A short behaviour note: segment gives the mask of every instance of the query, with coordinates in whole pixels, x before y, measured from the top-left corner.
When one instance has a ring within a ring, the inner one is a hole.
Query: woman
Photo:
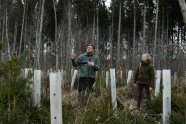
[[[142,56],[141,61],[136,70],[134,74],[134,83],[136,83],[137,87],[137,107],[139,111],[140,109],[141,101],[142,97],[143,89],[144,87],[146,91],[146,96],[148,100],[152,99],[150,97],[150,91],[154,85],[154,81],[155,75],[153,66],[151,65],[150,64],[151,57],[150,56],[148,53],[146,53],[142,54]]]

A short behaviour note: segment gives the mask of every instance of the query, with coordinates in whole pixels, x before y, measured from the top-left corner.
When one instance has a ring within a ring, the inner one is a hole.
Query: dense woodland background
[[[73,51],[78,55],[86,50],[86,44],[90,42],[94,43],[96,47],[96,53],[99,55],[103,70],[107,70],[110,67],[114,67],[121,70],[125,70],[134,69],[139,61],[141,53],[147,52],[152,55],[152,62],[156,69],[171,69],[172,72],[177,72],[180,76],[184,76],[186,64],[185,62],[186,54],[186,32],[180,7],[177,0],[171,0],[167,1],[163,0],[111,0],[110,6],[105,5],[106,0],[0,0],[0,39],[3,49],[1,52],[0,57],[1,61],[6,61],[11,59],[14,55],[19,56],[25,52],[23,51],[29,51],[29,55],[26,62],[25,67],[33,67],[37,69],[47,70],[51,68],[55,70],[62,69],[68,71],[72,69],[69,54]]]
[[[136,97],[137,99],[136,87],[130,84],[132,79],[127,78],[129,70],[134,70],[139,62],[141,54],[147,52],[152,55],[152,63],[156,70],[171,69],[171,82],[168,77],[164,78],[171,84],[171,92],[167,91],[166,95],[172,95],[166,98],[171,105],[170,124],[185,124],[186,120],[186,48],[186,7],[185,0],[111,0],[110,6],[106,5],[106,0],[0,0],[0,123],[3,124],[37,124],[47,124],[51,123],[50,100],[50,85],[55,83],[50,83],[49,76],[49,72],[57,72],[59,77],[62,76],[62,80],[58,80],[58,83],[62,83],[62,87],[58,87],[62,92],[59,96],[62,100],[62,113],[63,123],[74,124],[89,124],[102,123],[107,124],[111,123],[124,124],[158,124],[163,122],[163,100],[165,100],[163,93],[165,81],[161,77],[160,86],[160,92],[158,96],[153,96],[155,88],[152,91],[152,99],[146,109],[146,104],[142,105],[142,111],[136,110]],[[73,72],[69,53],[73,52],[78,55],[86,51],[86,44],[93,43],[96,47],[96,54],[98,54],[101,64],[101,71],[99,71],[94,88],[94,92],[89,95],[87,99],[79,102],[77,88],[78,74],[73,87],[71,85]],[[113,105],[111,100],[111,82],[109,79],[109,68],[116,68],[116,79],[112,83],[116,83],[117,109],[113,110]],[[41,96],[40,107],[35,106],[35,98],[33,92],[37,89],[35,84],[40,84],[41,86],[38,91]],[[42,73],[36,73],[37,70]],[[143,102],[145,104],[145,96]]]

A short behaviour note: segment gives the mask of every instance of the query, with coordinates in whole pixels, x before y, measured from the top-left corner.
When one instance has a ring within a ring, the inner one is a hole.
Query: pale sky
[[[105,6],[110,6],[110,4],[111,0],[106,0],[105,4],[107,5]]]

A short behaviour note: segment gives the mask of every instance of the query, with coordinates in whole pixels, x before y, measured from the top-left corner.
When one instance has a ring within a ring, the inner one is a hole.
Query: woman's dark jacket
[[[140,84],[146,84],[150,83],[150,86],[153,87],[154,87],[154,82],[155,76],[154,69],[152,65],[150,65],[150,61],[142,61],[137,67],[137,68],[134,73],[134,83],[138,82]]]

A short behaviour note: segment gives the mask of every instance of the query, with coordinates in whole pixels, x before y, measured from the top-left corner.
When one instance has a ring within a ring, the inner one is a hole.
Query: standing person
[[[139,64],[134,74],[134,83],[136,83],[137,89],[137,109],[140,110],[140,107],[142,98],[143,88],[145,88],[147,100],[148,100],[152,99],[150,97],[150,91],[154,86],[154,81],[155,75],[153,66],[150,63],[151,58],[150,55],[147,53],[143,53],[145,54],[142,54],[141,62]]]
[[[92,44],[88,44],[87,47],[87,51],[84,53],[80,55],[76,58],[76,55],[73,53],[71,53],[72,66],[73,65],[75,67],[80,67],[80,77],[79,81],[78,92],[80,97],[85,95],[85,90],[87,90],[87,96],[88,96],[90,92],[91,92],[93,88],[92,88],[95,81],[96,75],[96,70],[97,72],[100,68],[100,64],[99,61],[98,56],[97,56],[94,54],[95,48],[96,47]]]

